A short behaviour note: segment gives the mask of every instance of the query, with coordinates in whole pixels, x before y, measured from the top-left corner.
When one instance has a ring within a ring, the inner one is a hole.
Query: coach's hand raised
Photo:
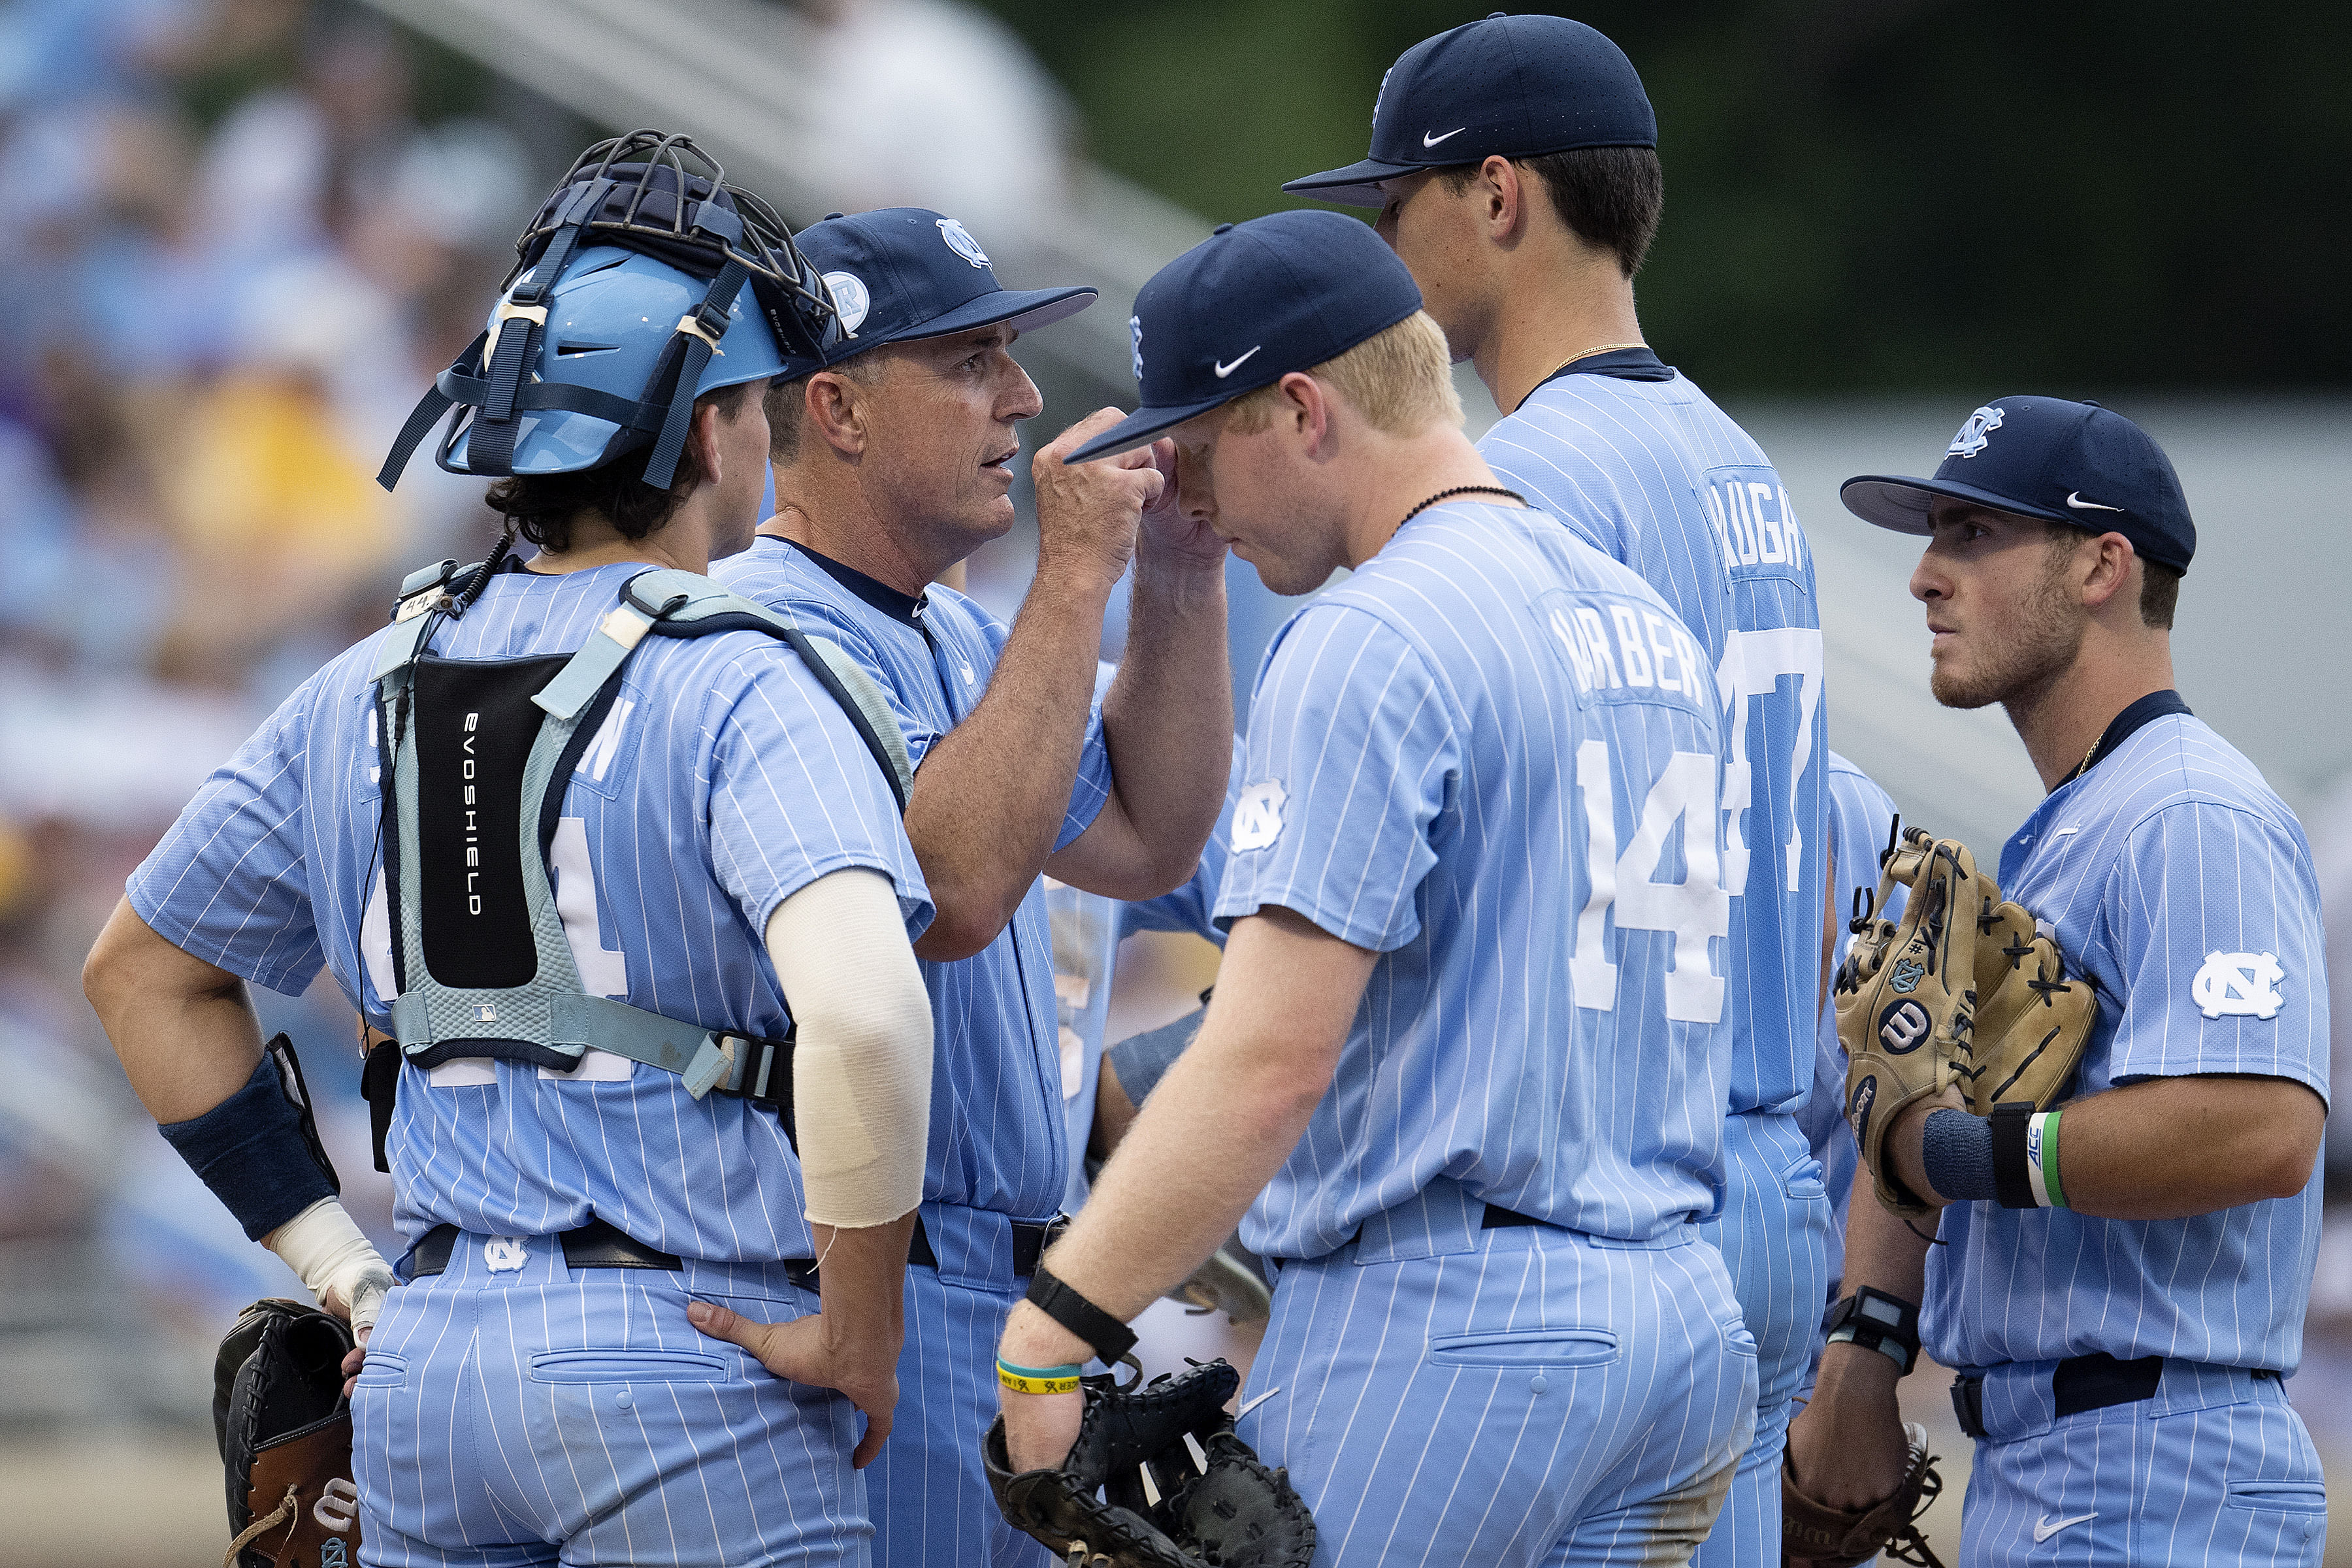
[[[1168,482],[1149,447],[1075,466],[1064,463],[1066,454],[1123,419],[1119,409],[1105,407],[1068,428],[1034,456],[1032,468],[1039,522],[1039,576],[1071,571],[1100,574],[1096,580],[1106,589],[1125,572],[1135,552],[1138,529],[1146,510],[1158,503]]]

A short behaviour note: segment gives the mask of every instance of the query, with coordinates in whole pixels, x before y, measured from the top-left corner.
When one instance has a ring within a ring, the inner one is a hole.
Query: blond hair
[[[1465,416],[1451,374],[1451,356],[1444,332],[1425,311],[1420,310],[1306,373],[1335,390],[1376,429],[1393,436],[1412,436],[1441,421],[1458,429]],[[1252,391],[1226,405],[1225,429],[1244,436],[1267,428],[1284,399],[1278,383]]]

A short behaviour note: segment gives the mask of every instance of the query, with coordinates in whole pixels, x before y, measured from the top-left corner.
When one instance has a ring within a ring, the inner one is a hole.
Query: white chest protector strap
[[[790,644],[857,729],[904,808],[911,781],[902,735],[879,687],[839,649],[701,575],[656,569],[631,578],[583,647],[570,656],[473,660],[441,659],[428,651],[435,628],[461,609],[446,593],[446,564],[411,578],[377,672],[383,773],[385,870],[395,930],[394,1032],[406,1058],[425,1068],[456,1058],[499,1058],[570,1071],[590,1047],[681,1075],[695,1099],[715,1089],[790,1106],[790,1041],[762,1041],[668,1018],[583,991],[549,878],[549,851],[570,777],[611,709],[625,664],[646,636],[693,637],[754,629]]]

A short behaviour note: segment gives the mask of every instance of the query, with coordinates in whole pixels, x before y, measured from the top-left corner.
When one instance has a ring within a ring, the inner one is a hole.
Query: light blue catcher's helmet
[[[587,149],[555,189],[517,244],[518,259],[483,334],[437,377],[396,438],[377,479],[392,489],[410,456],[446,412],[450,424],[436,450],[444,469],[483,477],[583,471],[646,447],[643,481],[661,489],[671,486],[697,396],[722,387],[816,368],[845,331],[829,289],[800,253],[782,218],[756,197],[725,184],[722,168],[685,137],[639,130]]]
[[[639,402],[681,320],[692,314],[707,285],[650,257],[605,245],[577,252],[552,289],[530,376],[533,387],[577,389],[558,405],[521,409],[509,461],[500,473],[556,474],[593,468],[655,440],[666,409]],[[727,325],[694,384],[692,396],[786,374],[786,363],[746,280],[728,313]],[[441,468],[469,474],[468,455],[472,421],[452,429],[436,455]],[[503,297],[489,320],[482,365],[491,362],[510,300]]]

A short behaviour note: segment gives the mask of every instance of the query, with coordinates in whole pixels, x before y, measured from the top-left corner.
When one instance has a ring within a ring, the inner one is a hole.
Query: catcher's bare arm
[[[177,947],[147,926],[126,900],[120,901],[84,964],[84,988],[143,1104],[165,1130],[195,1125],[236,1096],[254,1079],[263,1051],[260,1028],[244,984],[238,977]],[[257,1241],[279,1253],[329,1311],[347,1318],[363,1342],[394,1280],[389,1268],[331,1194],[279,1205],[269,1218],[232,1208]]]
[[[86,994],[121,1058],[133,1089],[159,1124],[189,1121],[220,1105],[249,1079],[261,1055],[262,1033],[241,979],[180,949],[149,928],[125,900],[120,901],[84,964],[83,980]]]
[[[1069,1233],[1046,1257],[1055,1276],[1122,1321],[1131,1317],[1198,1266],[1226,1237],[1296,1144],[1326,1090],[1376,955],[1332,937],[1287,910],[1276,909],[1235,922],[1202,1032],[1149,1100]],[[1007,1395],[1008,1442],[1016,1469],[1052,1464],[1066,1452],[1076,1429],[1077,1407],[1068,1396]],[[1089,1346],[1025,1301],[1011,1314],[1001,1354],[1015,1364],[1044,1366],[1089,1359]]]
[[[2276,1078],[2195,1076],[2146,1080],[2067,1103],[2064,1114],[2066,1206],[2104,1218],[2159,1221],[2187,1217],[2267,1199],[2293,1197],[2307,1184],[2325,1133],[2326,1108],[2316,1094],[2300,1083]],[[1938,1207],[1951,1200],[1935,1191],[1921,1155],[1927,1116],[1958,1102],[1952,1099],[1916,1103],[1889,1131],[1890,1158],[1912,1191]]]

